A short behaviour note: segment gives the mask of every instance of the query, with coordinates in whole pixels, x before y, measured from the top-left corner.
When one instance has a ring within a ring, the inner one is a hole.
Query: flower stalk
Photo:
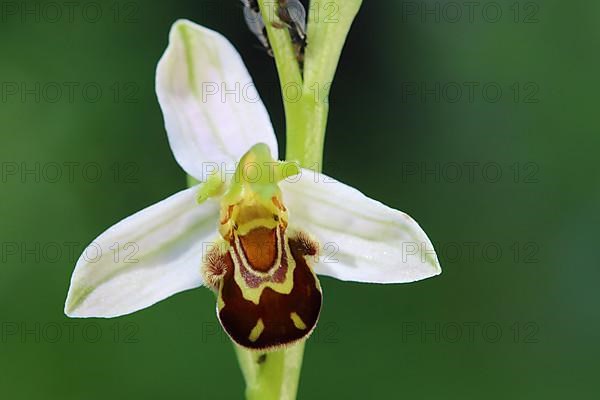
[[[308,43],[303,76],[290,35],[287,29],[278,28],[282,23],[277,16],[278,3],[271,0],[258,0],[279,75],[286,120],[286,159],[298,161],[302,167],[321,172],[322,166],[324,143],[329,109],[329,94],[342,49],[351,25],[363,0],[334,0],[333,3],[338,13],[331,21],[314,16],[316,11],[311,9],[309,13],[308,30]],[[246,384],[246,400],[292,400],[296,399],[303,358],[305,343],[301,342],[281,350],[265,353],[251,351],[235,345],[236,353]]]
[[[282,23],[277,16],[278,3],[272,0],[258,0],[279,74],[286,118],[286,136],[287,140],[286,159],[299,161],[301,166],[320,172],[323,156],[324,141],[329,110],[329,95],[341,53],[352,23],[360,8],[362,0],[335,0],[328,2],[326,8],[334,13],[319,9],[325,6],[318,2],[311,4],[308,15],[307,34],[308,39],[303,74],[300,68],[289,32],[285,29],[278,28]]]
[[[239,346],[235,345],[236,354],[246,383],[246,400],[295,400],[301,371],[305,343],[301,342],[282,350],[266,353],[250,351]]]

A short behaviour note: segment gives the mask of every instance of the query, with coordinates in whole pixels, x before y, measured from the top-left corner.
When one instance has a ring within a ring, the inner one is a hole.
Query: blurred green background
[[[600,3],[587,1],[561,1],[425,2],[366,0],[349,37],[333,90],[324,171],[392,206],[406,211],[418,220],[437,246],[444,273],[440,277],[409,285],[373,286],[322,279],[326,299],[319,329],[308,343],[299,394],[299,399],[441,399],[531,399],[596,398],[599,347],[597,226],[600,195],[597,151],[600,141],[598,115],[600,31],[597,27]],[[0,399],[240,399],[244,384],[230,344],[218,331],[213,295],[204,288],[180,294],[148,309],[116,320],[68,320],[62,311],[72,269],[80,251],[109,225],[185,187],[185,178],[170,152],[154,88],[155,65],[166,47],[170,24],[182,16],[222,32],[238,47],[262,95],[283,145],[284,119],[274,66],[244,25],[240,4],[236,0],[198,1],[167,2],[22,2],[0,1],[0,363]]]

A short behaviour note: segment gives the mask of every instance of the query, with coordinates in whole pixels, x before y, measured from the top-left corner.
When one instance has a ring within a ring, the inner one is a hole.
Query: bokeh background
[[[415,217],[435,242],[444,271],[440,277],[411,285],[373,286],[322,279],[326,298],[319,329],[307,345],[299,399],[480,399],[531,399],[596,398],[599,347],[597,226],[600,195],[597,152],[600,141],[598,115],[600,31],[597,27],[600,2],[555,0],[475,2],[421,1],[365,1],[344,51],[332,95],[324,171]],[[115,320],[68,320],[62,311],[72,269],[79,252],[106,228],[126,216],[185,187],[185,177],[170,153],[154,88],[155,66],[166,46],[170,23],[183,16],[224,33],[241,52],[268,108],[283,146],[284,119],[274,66],[245,27],[240,6],[236,0],[201,1],[63,2],[0,1],[0,311],[0,399],[240,399],[244,384],[231,346],[218,329],[212,293],[203,289],[182,293],[149,309]]]

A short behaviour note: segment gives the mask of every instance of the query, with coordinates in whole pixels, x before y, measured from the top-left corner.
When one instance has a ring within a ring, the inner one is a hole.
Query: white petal
[[[301,176],[293,177],[282,183],[283,199],[289,211],[290,224],[315,236],[321,243],[322,249],[319,261],[315,267],[317,273],[334,277],[342,280],[373,283],[403,283],[416,281],[440,274],[441,269],[432,244],[425,233],[415,221],[407,215],[367,197],[357,190],[324,175],[303,169]]]
[[[64,312],[71,317],[113,317],[131,313],[149,306],[176,293],[200,286],[202,282],[200,271],[203,248],[215,236],[218,219],[218,204],[211,200],[199,206],[194,199],[198,188],[194,187],[178,193],[119,222],[100,235],[84,252],[78,261],[73,274]]]
[[[170,144],[177,161],[188,174],[202,182],[215,167],[233,169],[232,165],[255,143],[268,144],[275,159],[278,153],[277,142],[270,119],[251,78],[239,54],[230,42],[220,34],[186,20],[179,20],[172,27],[168,47],[158,64],[156,78],[156,91],[163,113]]]

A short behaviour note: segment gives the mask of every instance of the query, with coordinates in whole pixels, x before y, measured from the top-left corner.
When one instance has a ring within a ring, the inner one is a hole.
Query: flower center
[[[208,252],[203,269],[204,279],[218,294],[217,302],[219,320],[226,331],[235,342],[246,347],[256,349],[270,349],[284,346],[307,337],[316,325],[321,307],[322,298],[320,284],[310,264],[310,256],[316,255],[319,246],[306,235],[288,228],[288,212],[284,205],[279,183],[286,178],[300,172],[299,167],[293,163],[279,162],[272,160],[268,147],[259,143],[241,158],[234,175],[221,199],[221,214],[219,230],[224,246],[218,246]],[[224,183],[217,183],[200,190],[199,199],[224,192]]]

